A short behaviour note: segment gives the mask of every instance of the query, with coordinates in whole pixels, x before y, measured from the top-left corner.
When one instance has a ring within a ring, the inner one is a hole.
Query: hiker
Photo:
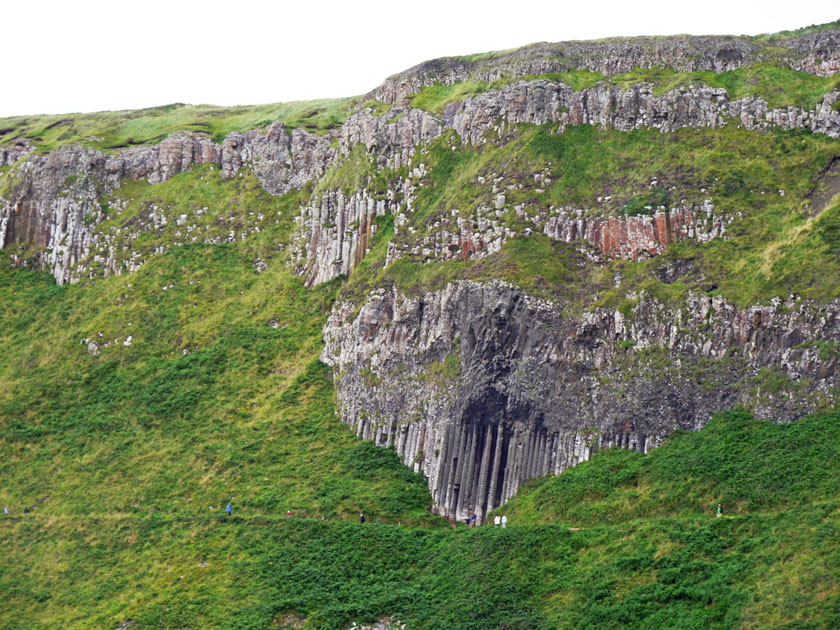
[[[366,522],[366,519],[363,513],[361,513],[360,516],[360,521],[362,524]]]
[[[7,504],[4,508],[4,515],[8,516],[9,514],[9,508]]]
[[[499,526],[500,526],[501,521],[501,517],[498,515],[497,514],[494,518],[494,526],[498,527]]]
[[[501,524],[502,528],[506,528],[507,522],[508,520],[506,515],[503,515],[501,518]]]
[[[291,511],[289,510],[287,510],[286,516],[289,517],[291,517]]]
[[[227,510],[227,514],[230,518],[232,511],[232,507],[230,501],[227,505],[226,510]]]
[[[719,503],[717,507],[717,512],[716,516],[721,518],[722,514],[722,505]]]
[[[470,526],[475,527],[477,518],[477,516],[474,511],[470,517],[469,522],[470,520]]]
[[[29,514],[29,507],[27,507],[29,506],[25,507],[24,514]]]

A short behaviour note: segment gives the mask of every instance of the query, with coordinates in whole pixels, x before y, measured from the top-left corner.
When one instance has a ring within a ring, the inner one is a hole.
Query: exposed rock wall
[[[428,61],[391,77],[365,97],[393,104],[425,87],[440,84],[449,85],[470,79],[485,82],[577,70],[585,70],[610,75],[626,73],[638,68],[669,68],[685,72],[702,71],[725,72],[765,61],[787,64],[794,69],[822,76],[830,76],[836,73],[840,64],[840,30],[834,29],[812,34],[762,43],[750,37],[682,37],[660,38],[644,37],[593,42],[538,43],[509,52],[491,54],[479,59],[459,58],[444,58]]]
[[[426,143],[440,136],[444,126],[440,120],[426,111],[408,108],[399,108],[383,116],[377,116],[370,110],[364,110],[353,115],[342,126],[340,137],[340,145],[343,154],[347,154],[358,143],[366,144],[367,150],[380,157],[380,168],[390,163],[395,169],[408,162],[417,145]]]
[[[455,129],[463,139],[475,144],[481,142],[486,132],[496,126],[500,119],[508,123],[560,123],[561,127],[585,124],[609,127],[622,131],[644,128],[654,128],[666,133],[685,127],[721,127],[734,118],[746,129],[762,129],[773,127],[785,129],[804,128],[833,137],[840,137],[840,114],[831,106],[840,96],[837,92],[827,94],[813,111],[794,107],[769,109],[765,100],[752,97],[731,101],[726,89],[701,86],[669,91],[661,96],[655,96],[651,85],[640,84],[624,89],[603,84],[575,92],[564,84],[539,80],[517,82],[446,107],[443,117],[443,127]]]
[[[274,194],[281,194],[322,176],[336,154],[329,138],[320,137],[300,129],[290,133],[282,123],[273,123],[268,129],[229,134],[221,145],[200,134],[176,134],[153,146],[136,147],[111,155],[92,149],[75,146],[66,146],[46,155],[32,155],[9,176],[15,179],[0,200],[0,247],[18,243],[45,249],[42,261],[60,284],[75,280],[74,265],[83,258],[96,239],[95,227],[103,217],[99,204],[100,198],[118,187],[122,178],[145,179],[154,184],[160,183],[199,164],[212,163],[221,169],[223,177],[232,177],[245,165],[250,165],[265,189]]]
[[[299,218],[304,230],[301,241],[306,244],[307,266],[303,273],[307,287],[323,283],[343,274],[348,274],[361,263],[376,232],[375,217],[396,212],[392,190],[389,198],[377,199],[366,190],[356,192],[347,197],[339,190],[324,194],[319,204],[302,208]]]
[[[663,253],[670,244],[686,238],[703,242],[722,237],[725,233],[727,221],[723,217],[715,216],[713,206],[707,201],[705,205],[699,208],[682,207],[656,213],[650,216],[586,218],[581,211],[563,211],[547,220],[543,230],[546,235],[556,240],[564,242],[584,241],[590,244],[606,257],[638,260]]]
[[[558,472],[589,457],[594,448],[615,445],[645,452],[677,428],[696,430],[709,420],[711,411],[748,404],[759,417],[792,419],[836,399],[840,333],[840,301],[824,306],[792,301],[740,310],[722,299],[693,295],[677,310],[669,310],[647,295],[639,296],[632,312],[599,309],[574,316],[564,315],[559,307],[503,283],[483,284],[463,282],[416,299],[380,290],[358,311],[350,304],[337,304],[324,330],[323,360],[334,367],[341,419],[351,425],[358,435],[395,448],[404,462],[427,475],[438,513],[463,520],[474,510],[480,518],[512,496],[524,479]]]
[[[341,152],[346,155],[354,145],[362,142],[377,159],[379,166],[396,168],[408,162],[415,150],[451,128],[465,141],[474,144],[485,142],[487,131],[499,131],[505,125],[520,123],[558,123],[561,130],[570,125],[597,125],[627,132],[642,128],[655,128],[666,134],[683,127],[721,127],[734,120],[747,129],[758,130],[774,127],[784,129],[806,128],[831,137],[840,137],[840,113],[833,106],[840,98],[838,91],[826,94],[814,111],[794,107],[769,109],[765,100],[750,97],[731,101],[725,89],[699,86],[655,96],[650,85],[635,85],[627,89],[602,84],[576,92],[564,84],[544,80],[522,81],[447,106],[440,119],[425,111],[399,106],[380,116],[369,110],[355,113],[341,130]],[[567,208],[536,227],[563,242],[580,238],[607,256],[634,260],[663,252],[668,243],[685,238],[711,239],[723,235],[727,219],[713,216],[707,206],[701,216],[692,208],[672,208],[653,217],[586,219]],[[444,260],[462,257],[479,257],[498,250],[514,232],[500,225],[496,218],[486,216],[488,208],[476,208],[472,219],[443,220],[445,224],[411,245],[395,242],[388,250],[388,263],[408,254],[419,260]],[[320,213],[326,221],[318,225],[310,208],[302,209],[302,221],[308,226],[304,236],[308,243],[307,281],[317,284],[352,270],[361,259],[337,256],[348,241],[363,241],[366,237],[360,232],[325,242],[335,231],[331,226],[333,213]],[[325,264],[320,254],[327,251],[340,265]],[[405,221],[396,220],[398,231]]]
[[[21,141],[12,146],[0,147],[0,167],[5,166],[10,166],[22,157],[32,152],[34,148],[31,144],[25,141]]]
[[[379,168],[407,165],[414,151],[451,128],[473,145],[485,141],[487,132],[515,122],[556,123],[561,126],[584,124],[608,126],[624,131],[652,127],[668,133],[682,127],[719,127],[734,119],[747,129],[804,128],[833,137],[840,137],[840,113],[835,109],[840,93],[828,93],[813,111],[795,108],[769,109],[765,101],[751,97],[731,102],[725,90],[698,86],[655,96],[649,86],[639,85],[623,90],[603,84],[576,92],[562,84],[543,80],[518,82],[448,106],[440,119],[422,110],[398,107],[379,117],[368,109],[350,116],[337,134],[339,146],[335,148],[330,137],[321,137],[296,128],[291,134],[281,122],[262,130],[230,134],[220,145],[199,134],[177,134],[154,146],[131,148],[113,156],[78,147],[64,147],[49,155],[33,155],[15,169],[16,186],[8,187],[0,203],[0,247],[20,242],[48,249],[43,262],[61,283],[76,279],[72,269],[96,240],[94,228],[101,218],[97,199],[119,185],[122,177],[159,183],[198,164],[211,163],[219,167],[224,177],[232,177],[246,164],[251,166],[266,191],[278,195],[320,178],[340,155],[346,155],[357,143],[364,143]],[[351,270],[361,261],[372,234],[362,230],[362,219],[350,219],[351,233],[339,233],[331,224],[341,211],[328,205],[319,213],[305,207],[301,212],[308,262],[303,266],[309,282],[319,283]],[[498,225],[484,235],[472,235],[472,223],[468,222],[420,247],[437,260],[461,253],[480,254],[501,246],[507,235]],[[595,240],[584,235],[591,231],[608,234],[625,228],[649,231],[644,220],[630,222],[612,221],[607,231],[589,225],[582,231],[567,222],[563,228],[545,226],[546,233],[564,235],[578,232],[593,245]],[[637,251],[651,252],[651,243],[664,241],[652,233],[642,246],[613,247],[608,240],[598,245],[604,253],[634,256]],[[24,146],[4,150],[3,160],[15,162],[32,147]],[[379,191],[387,198],[394,198],[398,191]],[[386,210],[391,213],[398,205],[392,204]]]

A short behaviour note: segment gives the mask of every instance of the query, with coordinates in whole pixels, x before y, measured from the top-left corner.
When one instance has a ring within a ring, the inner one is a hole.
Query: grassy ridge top
[[[175,104],[136,110],[57,115],[35,115],[0,118],[0,146],[26,139],[34,143],[37,151],[48,152],[66,144],[82,144],[104,150],[113,150],[131,146],[156,143],[175,132],[194,131],[206,133],[218,142],[230,132],[260,128],[279,120],[291,127],[299,127],[315,133],[325,133],[338,127],[360,103],[358,96],[274,104],[227,107]],[[771,107],[812,107],[828,91],[838,88],[838,77],[819,77],[792,70],[782,63],[760,61],[750,66],[722,73],[706,72],[679,72],[669,68],[637,68],[631,72],[609,76],[583,70],[508,78],[490,83],[466,81],[450,85],[436,85],[422,89],[411,101],[413,106],[436,112],[442,111],[444,105],[498,87],[515,80],[542,78],[565,83],[577,90],[603,82],[624,87],[641,82],[653,84],[658,93],[695,84],[726,88],[732,98],[754,96],[766,99]],[[521,48],[440,59],[420,64],[417,68],[449,62],[473,63],[506,58],[557,44],[535,44]],[[790,31],[738,38],[773,46],[794,38],[839,28],[840,21]],[[606,42],[655,42],[667,38],[641,38],[598,40]],[[409,70],[391,77],[395,78],[413,72]],[[377,102],[374,107],[382,109],[383,105]]]
[[[227,107],[175,104],[139,110],[104,112],[81,114],[22,116],[0,119],[0,143],[8,144],[21,138],[34,142],[38,151],[48,152],[66,144],[81,144],[104,150],[113,150],[135,145],[154,144],[179,131],[208,133],[218,143],[229,133],[264,127],[276,121],[281,121],[293,128],[299,127],[315,133],[323,133],[338,127],[347,116],[351,98],[341,98],[263,105]]]

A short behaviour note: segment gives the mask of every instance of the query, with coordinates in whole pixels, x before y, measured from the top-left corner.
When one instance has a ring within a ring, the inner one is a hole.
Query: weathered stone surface
[[[0,249],[12,244],[23,244],[45,249],[40,262],[62,283],[78,280],[74,267],[96,243],[95,227],[103,217],[98,199],[117,188],[122,178],[145,179],[155,185],[199,164],[210,163],[219,166],[224,177],[234,177],[243,166],[251,166],[264,188],[274,194],[282,194],[321,176],[337,154],[330,140],[299,129],[290,134],[281,122],[262,130],[230,134],[220,146],[200,134],[176,134],[153,146],[134,147],[111,156],[96,150],[74,146],[66,146],[46,155],[31,155],[15,172],[15,183],[0,200]]]
[[[461,57],[443,58],[425,62],[391,77],[366,96],[366,100],[376,99],[386,103],[396,103],[427,86],[448,85],[467,80],[490,82],[498,80],[577,70],[586,70],[611,75],[630,72],[637,68],[670,68],[683,72],[704,71],[722,72],[745,67],[762,61],[779,62],[794,69],[822,76],[834,75],[840,66],[840,29],[831,29],[817,33],[768,42],[763,42],[747,37],[675,37],[665,38],[643,37],[594,42],[539,43],[509,52],[492,54],[476,60]]]
[[[738,309],[721,298],[692,295],[679,310],[669,310],[647,295],[640,295],[631,313],[600,309],[569,318],[556,305],[529,297],[513,285],[463,282],[416,299],[380,290],[357,312],[352,304],[337,304],[323,332],[326,344],[321,358],[335,369],[340,415],[362,437],[396,449],[404,462],[427,475],[438,513],[463,520],[475,509],[480,518],[512,496],[524,479],[561,471],[589,457],[594,448],[615,445],[645,452],[677,428],[696,430],[706,423],[714,411],[747,404],[759,417],[790,420],[834,400],[837,386],[837,353],[821,351],[816,341],[835,347],[840,339],[840,301],[823,306],[795,301]],[[766,371],[782,373],[786,386],[763,387]]]
[[[396,168],[408,161],[417,147],[436,138],[446,129],[454,129],[464,141],[474,144],[484,143],[488,130],[502,131],[505,125],[558,123],[560,132],[569,125],[598,125],[628,132],[640,128],[655,128],[666,134],[682,127],[721,127],[734,120],[743,127],[754,130],[776,127],[783,129],[805,128],[832,137],[840,137],[840,114],[833,106],[840,93],[827,93],[814,110],[806,111],[799,108],[768,109],[766,101],[750,97],[731,102],[725,89],[694,86],[655,97],[650,85],[636,85],[624,90],[604,84],[575,92],[569,86],[545,80],[517,82],[446,107],[441,120],[426,112],[400,106],[379,117],[370,109],[355,113],[341,130],[341,152],[346,155],[355,144],[363,142],[380,165]],[[607,256],[634,260],[663,252],[669,242],[692,237],[703,241],[721,236],[729,219],[711,216],[711,209],[705,206],[701,216],[692,208],[671,208],[652,217],[584,219],[585,211],[565,209],[535,226],[551,237],[568,242],[580,238]],[[484,256],[497,250],[515,233],[487,215],[486,208],[476,208],[472,218],[448,220],[432,233],[408,245],[396,240],[389,245],[387,264],[407,255],[422,261]],[[361,261],[339,254],[346,243],[365,239],[361,233],[336,238],[332,213],[315,213],[303,208],[307,247],[306,282],[318,284],[350,271]],[[404,214],[394,222],[398,232],[406,219]],[[326,251],[333,260],[341,261],[336,265],[322,258]],[[504,196],[496,200],[497,209],[504,206]],[[397,191],[386,191],[392,199]]]
[[[346,197],[341,190],[324,194],[318,205],[303,207],[299,221],[303,227],[301,242],[307,245],[306,255],[307,265],[303,273],[307,287],[323,283],[343,274],[348,274],[359,265],[366,253],[377,227],[374,221],[375,217],[396,212],[393,194],[390,199],[376,199],[365,189]]]
[[[177,134],[154,146],[131,148],[113,156],[77,147],[64,147],[50,155],[31,155],[15,175],[22,179],[0,202],[0,247],[21,242],[48,249],[43,261],[61,283],[75,279],[72,268],[94,243],[93,228],[101,218],[96,197],[117,187],[122,176],[159,183],[200,163],[217,164],[225,178],[234,176],[243,165],[250,165],[266,191],[279,195],[321,177],[329,166],[362,142],[380,167],[397,168],[407,163],[416,150],[440,135],[447,128],[455,130],[465,141],[475,144],[485,141],[486,133],[514,123],[557,123],[560,131],[568,125],[600,125],[624,131],[652,127],[668,133],[682,127],[719,127],[734,119],[747,129],[804,128],[833,137],[840,137],[840,113],[835,108],[840,92],[828,93],[813,111],[796,108],[769,109],[763,99],[747,98],[731,102],[725,90],[700,86],[654,96],[650,85],[636,85],[624,90],[603,84],[576,92],[563,84],[540,80],[518,82],[448,106],[440,119],[427,112],[400,106],[379,117],[370,109],[352,115],[337,134],[340,146],[334,149],[331,137],[321,137],[297,128],[291,134],[280,121],[265,129],[231,134],[220,145],[199,134]],[[319,283],[351,270],[361,260],[370,237],[360,232],[339,235],[329,224],[334,213],[302,209],[307,264],[301,266],[311,283]],[[510,234],[497,226],[477,236],[471,226],[479,221],[464,221],[454,229],[445,229],[420,246],[416,256],[443,260],[464,253],[477,256],[498,249]],[[637,252],[650,252],[652,241],[641,238],[648,227],[644,221],[617,222],[615,230],[631,229],[621,247],[614,248],[609,240],[599,244],[585,233],[611,234],[591,222],[576,232],[570,225],[537,226],[550,234],[578,233],[606,254],[635,257]],[[25,145],[4,150],[3,160],[17,160],[32,147]],[[377,191],[392,200],[400,191]],[[388,257],[393,260],[403,254],[395,249]],[[352,250],[346,258],[344,248]]]
[[[32,152],[34,148],[30,142],[25,140],[21,140],[10,146],[0,146],[0,167],[5,166],[10,166],[22,157]]]
[[[702,86],[670,91],[661,96],[654,96],[651,85],[640,84],[624,89],[602,83],[576,92],[564,84],[539,80],[518,82],[447,106],[443,116],[443,127],[455,129],[463,139],[475,144],[481,142],[489,129],[497,129],[500,121],[508,123],[559,123],[562,129],[569,125],[587,124],[613,128],[622,131],[644,128],[658,129],[665,133],[684,127],[720,127],[734,119],[747,129],[778,127],[784,129],[804,128],[833,137],[840,137],[840,114],[831,106],[840,96],[837,92],[827,94],[813,111],[793,107],[769,109],[765,100],[750,97],[730,102],[727,90]]]
[[[358,143],[364,144],[368,150],[382,159],[381,167],[390,161],[396,169],[402,164],[407,163],[415,147],[419,144],[427,143],[440,135],[443,128],[441,121],[429,113],[422,110],[402,107],[393,109],[385,116],[377,116],[370,110],[364,110],[353,115],[342,126],[340,137],[341,152],[346,154]]]
[[[724,236],[727,221],[723,218],[714,216],[712,203],[708,202],[701,208],[677,208],[647,216],[586,218],[581,211],[563,211],[547,220],[544,226],[544,234],[556,240],[565,242],[586,241],[606,257],[638,260],[663,253],[670,244],[686,238],[704,242]]]

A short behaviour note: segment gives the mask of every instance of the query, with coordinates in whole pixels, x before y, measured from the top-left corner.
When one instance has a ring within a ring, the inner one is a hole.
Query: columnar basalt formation
[[[378,199],[366,190],[356,192],[346,197],[342,190],[325,193],[318,204],[302,208],[299,220],[303,228],[301,242],[305,244],[307,265],[303,273],[307,287],[323,283],[343,274],[348,274],[360,264],[366,253],[377,230],[374,218],[396,212],[393,192],[389,191],[388,197]]]
[[[340,135],[340,144],[342,153],[347,154],[356,145],[360,143],[365,145],[368,151],[377,156],[379,167],[389,166],[396,168],[408,163],[415,148],[419,145],[427,143],[441,135],[443,125],[439,119],[426,111],[404,107],[399,107],[382,116],[377,116],[370,110],[364,110],[349,117],[342,127]]]
[[[575,92],[569,86],[545,80],[519,82],[447,106],[440,121],[429,113],[400,106],[380,116],[367,109],[350,117],[341,131],[341,151],[345,154],[358,143],[364,144],[380,165],[395,168],[408,162],[417,147],[438,137],[445,129],[453,129],[464,141],[474,144],[484,142],[488,131],[500,129],[500,125],[557,123],[561,132],[566,126],[586,124],[613,128],[626,132],[642,128],[655,128],[666,134],[682,127],[721,127],[733,121],[750,130],[776,128],[787,129],[804,128],[833,137],[840,137],[840,113],[834,105],[840,98],[840,92],[827,93],[814,110],[795,108],[769,109],[765,100],[750,97],[731,102],[725,89],[694,86],[655,97],[651,86],[637,85],[625,90],[605,84]],[[708,210],[699,218],[692,209],[672,208],[654,217],[585,219],[560,215],[537,227],[549,235],[565,241],[581,238],[608,256],[631,259],[661,253],[668,243],[688,237],[704,240],[722,235],[726,227],[723,217],[710,218]],[[389,263],[408,253],[418,260],[442,260],[485,255],[497,250],[512,232],[495,225],[488,233],[475,236],[471,225],[481,220],[480,216],[442,229],[407,249],[395,243],[388,251]],[[307,269],[319,269],[315,276],[307,272],[308,280],[317,284],[347,272],[345,258],[327,274],[323,261],[315,261],[317,251],[340,249],[345,242],[326,244],[323,236],[331,230],[324,225],[307,233],[318,237],[317,243],[310,241]]]
[[[297,129],[290,133],[282,123],[274,123],[266,129],[230,134],[220,145],[199,134],[177,134],[154,146],[132,148],[113,155],[78,147],[64,147],[50,155],[31,155],[23,166],[15,167],[18,184],[7,189],[0,203],[0,245],[24,243],[48,250],[43,261],[61,283],[77,279],[72,269],[97,240],[94,227],[101,218],[97,198],[117,187],[122,177],[159,183],[198,164],[210,163],[220,167],[223,177],[232,177],[245,165],[251,166],[266,191],[279,195],[321,177],[329,166],[362,142],[379,168],[397,168],[408,163],[416,150],[439,136],[446,129],[453,129],[463,140],[474,144],[485,141],[487,131],[516,123],[572,125],[599,125],[624,131],[652,127],[668,133],[682,127],[719,127],[732,120],[749,129],[776,127],[784,129],[804,128],[833,137],[840,137],[840,113],[836,106],[840,93],[827,93],[815,109],[808,111],[797,108],[769,109],[764,100],[752,98],[730,101],[725,89],[694,87],[654,96],[650,86],[638,85],[624,90],[603,84],[576,92],[562,84],[541,80],[519,82],[447,106],[441,118],[420,110],[400,106],[379,117],[367,109],[352,115],[337,133],[339,148],[333,147],[331,137],[322,137]],[[307,226],[309,256],[305,273],[316,284],[350,271],[362,260],[354,254],[348,259],[343,257],[345,242],[369,242],[369,237],[360,233],[341,237],[326,224]],[[468,237],[454,244],[463,251],[482,252],[481,240]],[[17,161],[30,147],[5,149],[5,161]],[[329,262],[317,257],[326,251],[343,254]],[[338,241],[327,242],[331,233]],[[448,251],[452,243],[441,244]]]
[[[840,137],[840,114],[833,105],[840,96],[837,92],[827,93],[813,111],[793,107],[770,109],[763,99],[749,97],[731,101],[726,89],[697,86],[667,92],[659,97],[654,95],[652,86],[640,84],[624,89],[602,83],[576,92],[564,84],[543,80],[517,82],[447,106],[443,115],[443,127],[454,129],[463,139],[475,144],[481,142],[486,132],[498,126],[498,122],[543,124],[559,123],[561,129],[571,125],[587,124],[613,128],[623,132],[650,127],[668,133],[684,127],[718,128],[734,120],[747,129],[763,129],[773,127],[784,129],[806,128],[833,137]]]
[[[79,279],[73,268],[97,241],[96,226],[103,217],[100,200],[119,186],[122,178],[160,183],[199,164],[213,164],[221,169],[223,177],[234,177],[243,166],[251,166],[264,188],[275,194],[281,194],[320,177],[335,157],[336,149],[330,146],[330,140],[298,129],[290,134],[282,123],[275,123],[266,129],[230,134],[220,145],[199,134],[176,134],[153,146],[131,148],[116,154],[106,154],[90,148],[67,146],[46,155],[32,155],[24,162],[15,166],[14,173],[4,176],[13,178],[0,199],[0,247],[19,244],[43,248],[42,262],[61,284]]]
[[[646,452],[677,428],[696,430],[708,421],[713,410],[748,404],[759,417],[793,419],[835,399],[838,358],[820,347],[840,341],[840,301],[823,306],[795,301],[738,309],[721,298],[691,295],[682,308],[672,310],[643,293],[630,313],[600,308],[570,317],[553,303],[529,297],[513,285],[463,282],[417,299],[380,289],[358,310],[350,303],[337,304],[324,330],[326,346],[321,358],[335,369],[340,415],[360,436],[395,448],[404,462],[427,475],[438,513],[462,520],[474,511],[481,517],[513,495],[524,479],[559,472],[589,457],[594,448],[614,445]],[[779,373],[787,386],[762,388],[768,372]]]
[[[547,220],[544,226],[544,233],[552,239],[568,243],[582,241],[589,244],[606,257],[638,260],[663,253],[669,244],[688,238],[703,242],[724,236],[726,228],[726,219],[713,215],[714,207],[708,202],[700,208],[677,208],[648,215],[621,217],[586,218],[581,211],[563,211]]]

